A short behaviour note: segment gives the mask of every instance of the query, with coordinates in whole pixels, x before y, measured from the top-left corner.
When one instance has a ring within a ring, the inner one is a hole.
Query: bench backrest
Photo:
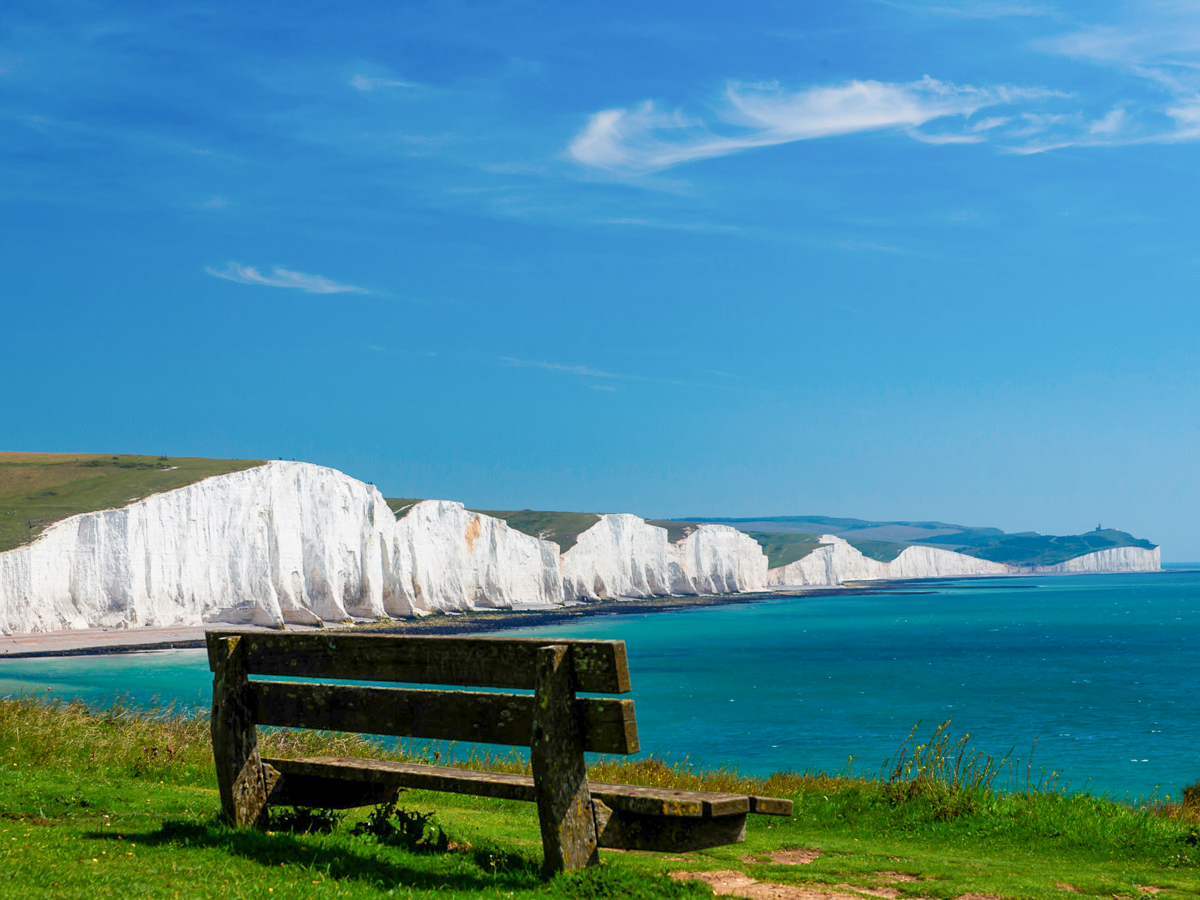
[[[333,633],[277,633],[226,631],[206,634],[211,670],[220,674],[235,646],[242,677],[267,676],[534,690],[537,686],[537,652],[542,648],[559,645],[568,648],[571,690],[592,693],[623,693],[631,690],[624,642],[607,640],[561,640],[541,638],[419,637]],[[530,746],[535,718],[535,698],[532,694],[403,688],[272,680],[259,678],[244,683],[244,703],[255,724],[446,740]],[[572,702],[583,751],[626,754],[636,752],[639,744],[632,700],[575,697]]]

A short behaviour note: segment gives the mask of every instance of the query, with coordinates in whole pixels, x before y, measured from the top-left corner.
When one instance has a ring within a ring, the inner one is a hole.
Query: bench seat
[[[268,827],[270,805],[347,809],[386,802],[405,788],[535,802],[543,841],[545,875],[576,870],[598,862],[597,848],[683,852],[743,842],[748,814],[791,815],[792,801],[757,796],[588,782],[585,752],[632,754],[640,750],[633,700],[580,694],[627,694],[631,688],[624,642],[612,640],[485,637],[416,637],[351,633],[274,633],[208,632],[209,663],[214,675],[212,722],[213,749],[223,813],[236,826]],[[529,747],[531,776],[358,758],[261,759],[256,732],[260,725]],[[451,687],[383,687],[354,681]]]
[[[600,847],[682,852],[742,841],[747,814],[791,816],[793,804],[790,800],[732,793],[692,791],[588,781],[589,792],[596,805]],[[350,808],[383,801],[402,788],[436,791],[529,802],[537,801],[533,776],[351,757],[311,757],[261,760],[279,775],[271,791],[270,802],[276,805],[317,804],[331,808]]]

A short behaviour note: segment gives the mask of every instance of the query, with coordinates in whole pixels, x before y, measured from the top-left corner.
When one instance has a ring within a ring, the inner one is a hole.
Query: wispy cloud
[[[415,87],[415,84],[399,80],[381,77],[374,77],[359,73],[353,76],[350,81],[351,86],[358,90],[367,92],[382,88],[402,87],[407,88]]]
[[[651,375],[623,374],[599,370],[586,366],[555,363],[542,360],[527,360],[510,357],[500,357],[501,361],[511,367],[539,369],[570,376],[576,376],[586,379],[587,386],[593,389],[609,391],[618,390],[617,384],[653,384],[692,388],[717,389],[742,393],[748,392],[744,387],[725,383],[714,384],[701,381],[686,380],[674,377],[659,377]]]
[[[881,0],[887,5],[919,13],[955,18],[996,19],[1012,17],[1046,16],[1054,14],[1054,9],[1046,5],[1005,0],[959,0],[955,2],[917,3]]]
[[[292,271],[279,267],[272,268],[270,275],[263,275],[256,267],[246,266],[230,261],[224,270],[206,266],[207,273],[216,277],[240,283],[302,290],[309,293],[325,294],[344,293],[369,294],[368,290],[357,286],[338,283],[321,276]]]
[[[1048,123],[1043,136],[1017,149],[1021,152],[1036,152],[1070,146],[1112,146],[1157,143],[1175,143],[1200,140],[1200,9],[1194,2],[1159,1],[1140,4],[1137,21],[1119,26],[1104,24],[1092,25],[1037,42],[1035,46],[1046,52],[1136,75],[1149,93],[1137,101],[1129,99],[1117,104],[1097,119],[1076,118],[1075,129],[1056,127],[1062,123]]]
[[[559,364],[542,361],[525,360],[509,357],[502,357],[503,361],[513,367],[524,367],[545,369],[569,374],[609,379],[618,379],[625,376],[593,369],[585,366]]]
[[[1008,118],[995,117],[949,129],[920,130],[925,126],[945,118],[968,118],[983,108],[1054,96],[1051,91],[1005,86],[985,87],[960,86],[927,77],[912,83],[894,83],[859,80],[789,92],[774,84],[745,85],[730,82],[719,110],[720,130],[679,111],[662,112],[649,100],[634,108],[605,109],[591,116],[586,127],[570,142],[569,152],[579,163],[619,173],[633,174],[657,171],[685,162],[728,155],[748,149],[834,136],[890,129],[905,131],[918,140],[934,143],[977,142]]]

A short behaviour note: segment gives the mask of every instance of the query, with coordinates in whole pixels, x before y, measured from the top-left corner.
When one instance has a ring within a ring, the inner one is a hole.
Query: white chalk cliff
[[[566,600],[626,599],[668,595],[688,595],[756,591],[765,588],[767,577],[767,559],[756,540],[728,525],[702,524],[675,544],[669,542],[667,530],[631,514],[607,514],[577,537],[577,543],[562,555],[562,579]]]
[[[867,557],[843,539],[832,535],[821,535],[821,544],[799,560],[768,570],[768,585],[807,586],[837,585],[849,581],[875,580],[888,578],[888,565]]]
[[[1026,567],[998,563],[944,549],[918,545],[906,547],[892,562],[881,562],[867,557],[842,538],[832,535],[821,535],[821,545],[800,560],[768,570],[768,584],[775,586],[807,586],[836,585],[851,581],[1016,575],[1138,572],[1159,571],[1161,567],[1160,548],[1121,547],[1094,552],[1051,566]]]
[[[1098,551],[1074,558],[1052,566],[1031,568],[1034,574],[1128,573],[1161,570],[1161,550],[1157,547],[1150,549],[1127,546]]]
[[[283,461],[211,478],[116,509],[74,516],[50,526],[33,544],[0,554],[0,632],[46,631],[67,628],[198,624],[209,621],[264,624],[341,622],[353,617],[402,616],[464,607],[562,604],[557,546],[511,529],[502,521],[467,511],[458,502],[422,501],[398,521],[377,489],[329,468]]]
[[[211,478],[112,510],[77,515],[49,526],[31,545],[0,553],[0,633],[40,632],[67,628],[193,625],[215,621],[266,625],[336,623],[356,617],[407,616],[472,608],[559,605],[565,601],[758,591],[770,586],[836,585],[849,581],[989,575],[1159,570],[1159,550],[1124,547],[1089,554],[1052,567],[1024,568],[1001,565],[939,548],[910,546],[888,564],[868,558],[840,537],[822,536],[822,545],[800,560],[768,571],[767,557],[755,540],[727,525],[704,524],[672,543],[666,530],[630,514],[603,515],[562,555],[557,544],[511,529],[507,523],[448,501],[422,500],[397,520],[377,489],[334,470],[305,463],[279,461]]]

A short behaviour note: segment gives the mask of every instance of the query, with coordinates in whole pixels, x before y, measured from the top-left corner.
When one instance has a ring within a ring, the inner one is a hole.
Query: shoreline
[[[976,576],[848,582],[844,585],[797,587],[733,594],[656,597],[641,599],[591,601],[556,607],[481,609],[434,613],[421,617],[356,622],[348,625],[314,626],[287,626],[282,630],[299,632],[350,630],[369,633],[423,635],[459,635],[497,633],[522,628],[561,624],[598,616],[661,613],[700,608],[753,603],[770,599],[891,594],[923,594],[938,590],[978,589],[981,582],[995,582],[995,588],[1036,588],[1036,583],[1013,584],[1040,576],[1032,575]],[[204,648],[206,631],[223,628],[277,632],[275,628],[237,623],[212,622],[205,625],[134,628],[105,628],[71,629],[52,632],[0,635],[0,660],[95,655]],[[1132,574],[1182,574],[1195,569],[1174,568],[1152,573],[1127,573]]]
[[[844,596],[890,593],[928,593],[912,582],[815,588],[733,594],[595,601],[568,606],[539,609],[491,609],[432,614],[418,618],[365,622],[327,628],[288,626],[287,631],[340,630],[384,634],[433,635],[459,635],[493,633],[542,625],[557,625],[599,616],[663,613],[692,609],[755,603],[763,600],[796,597]],[[212,623],[201,626],[178,626],[129,629],[79,629],[0,636],[0,660],[94,655],[204,648],[206,631],[224,627],[246,630],[278,631],[277,629],[229,623]]]

